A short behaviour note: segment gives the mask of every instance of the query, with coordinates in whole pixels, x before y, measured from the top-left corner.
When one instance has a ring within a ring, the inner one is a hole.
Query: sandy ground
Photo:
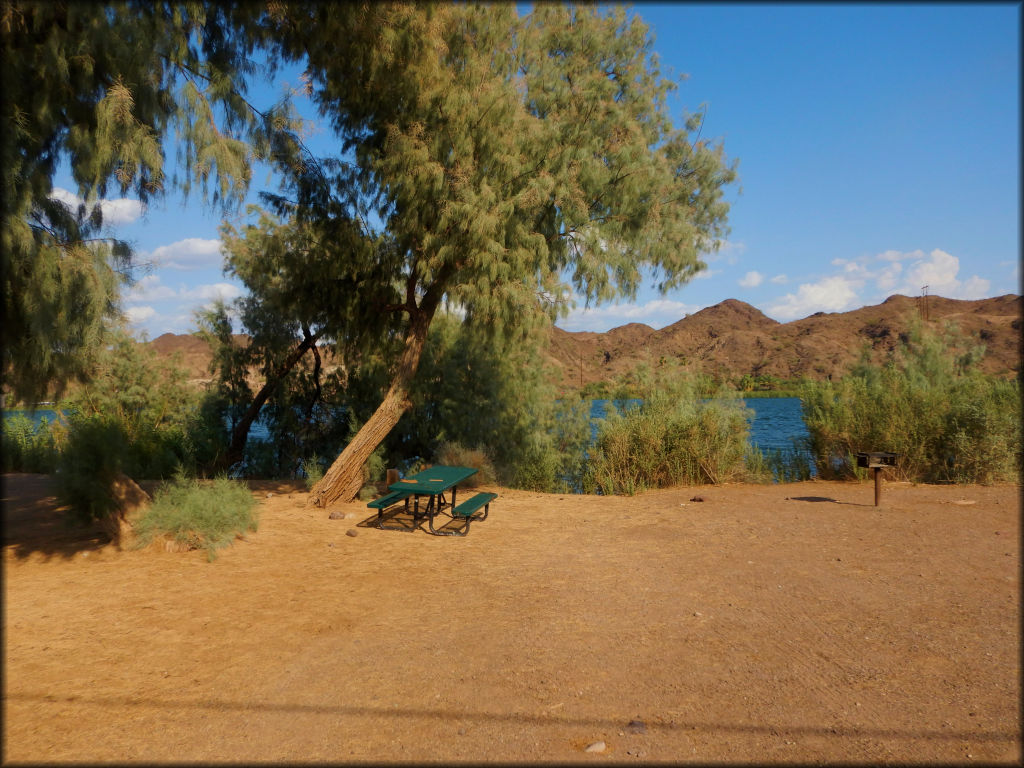
[[[624,498],[546,495],[499,489],[489,517],[460,538],[367,527],[373,515],[361,502],[334,507],[353,516],[331,521],[327,511],[307,507],[298,486],[260,484],[260,530],[228,548],[211,564],[201,552],[118,551],[97,533],[64,528],[45,477],[7,474],[4,478],[4,762],[322,761],[673,762],[1012,762],[1021,760],[1020,487],[942,487],[887,483],[876,509],[871,484],[816,482],[786,485],[679,488]]]

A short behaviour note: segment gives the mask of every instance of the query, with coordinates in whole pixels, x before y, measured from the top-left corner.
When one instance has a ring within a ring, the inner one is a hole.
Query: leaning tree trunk
[[[433,312],[420,309],[413,317],[405,341],[404,349],[390,387],[382,402],[311,491],[308,504],[320,507],[325,507],[336,501],[346,502],[353,500],[364,484],[364,466],[371,454],[397,424],[401,417],[411,406],[409,398],[409,388],[419,364]]]
[[[304,340],[269,376],[242,417],[233,430],[231,443],[226,453],[217,464],[217,470],[225,471],[243,459],[249,432],[273,389],[292,369],[311,347],[315,352],[316,342],[323,332],[312,334],[304,327]]]

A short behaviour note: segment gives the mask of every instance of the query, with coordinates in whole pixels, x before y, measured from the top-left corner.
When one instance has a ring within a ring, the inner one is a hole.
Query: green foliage
[[[599,428],[596,441],[591,451],[583,488],[589,492],[596,490],[604,494],[634,494],[651,488],[726,482],[740,478],[744,471],[744,459],[748,455],[749,413],[732,391],[720,390],[714,399],[702,402],[697,381],[678,370],[659,368],[657,377],[652,378],[649,368],[640,370],[637,375],[643,387],[643,399],[622,409],[615,407]]]
[[[68,420],[67,436],[55,465],[62,500],[71,506],[73,514],[83,521],[99,519],[112,512],[111,483],[120,472],[136,479],[163,479],[183,470],[195,473],[209,464],[220,449],[217,427],[204,420],[210,415],[202,396],[186,386],[184,372],[172,363],[158,361],[154,351],[123,333],[111,335],[99,359],[96,376],[66,400],[61,407]]]
[[[59,452],[67,437],[67,428],[59,422],[50,423],[46,418],[42,418],[37,425],[22,413],[3,418],[2,455],[2,472],[23,472],[49,474],[55,471]]]
[[[754,445],[750,446],[750,452],[745,460],[748,472],[748,479],[752,482],[775,482],[784,483],[805,481],[811,479],[811,462],[805,441],[794,438],[792,446],[788,449],[775,448],[763,450]]]
[[[331,309],[352,319],[356,330],[379,318],[373,335],[391,386],[378,388],[377,398],[388,398],[380,413],[356,415],[376,435],[395,428],[395,416],[417,398],[415,380],[432,321],[447,306],[457,308],[478,333],[524,341],[568,309],[564,296],[574,293],[589,302],[634,295],[645,267],[657,274],[662,291],[683,284],[704,266],[699,256],[715,249],[726,233],[723,188],[736,178],[718,146],[697,137],[697,120],[688,119],[682,129],[673,126],[664,98],[675,86],[661,76],[646,27],[620,9],[574,8],[540,4],[521,19],[513,5],[415,4],[324,5],[296,2],[276,9],[269,19],[284,58],[306,61],[312,96],[337,133],[342,151],[290,175],[285,197],[271,198],[297,245],[272,249],[252,248],[261,269],[288,295],[292,284],[310,283],[316,289],[300,293],[319,303],[337,286],[352,285],[357,293],[342,296]],[[549,474],[560,464],[533,430],[498,431],[495,414],[483,411],[480,425],[464,424],[467,437],[410,429],[435,443],[448,439],[493,450],[497,472],[515,474],[526,449],[545,470],[529,482],[562,482]],[[345,223],[337,249],[328,234],[335,221]],[[346,457],[352,464],[365,462],[365,442]],[[443,396],[430,394],[441,410],[458,419]],[[554,429],[555,415],[549,410],[535,418]],[[338,55],[339,39],[350,45],[346,55]]]
[[[460,466],[478,469],[477,473],[460,483],[462,487],[472,488],[495,483],[496,479],[496,472],[484,448],[468,449],[457,443],[449,442],[441,445],[435,457],[436,463],[451,466]]]
[[[285,137],[294,126],[285,104],[259,113],[244,99],[245,80],[255,72],[249,56],[261,37],[258,15],[247,4],[135,2],[86,3],[5,0],[0,8],[0,90],[4,95],[0,118],[0,167],[2,174],[0,249],[3,298],[2,339],[4,380],[20,399],[35,401],[52,389],[59,395],[68,381],[87,378],[102,349],[104,327],[118,316],[119,288],[131,271],[132,245],[109,235],[98,200],[114,190],[143,204],[175,185],[187,192],[195,184],[214,203],[232,204],[246,197],[252,159],[268,157],[273,142],[275,158],[282,163],[294,156],[295,143]],[[84,204],[71,206],[53,197],[53,176],[64,164]],[[162,146],[173,130],[176,134],[182,178],[166,170]]]
[[[227,424],[225,441],[241,448],[238,471],[247,476],[292,478],[304,475],[303,463],[310,454],[335,455],[350,433],[343,400],[346,376],[342,368],[325,374],[320,349],[311,343],[305,353],[300,350],[300,333],[304,335],[309,327],[297,319],[303,310],[285,311],[280,303],[262,301],[258,294],[235,303],[243,328],[250,335],[246,344],[236,342],[227,306],[218,305],[199,317],[200,336],[210,344],[213,355],[210,368],[214,378],[209,394],[210,408],[218,412]],[[269,432],[269,440],[262,442],[248,441],[248,431],[257,416]],[[258,370],[263,382],[258,392],[253,392],[249,383],[249,369]]]
[[[559,402],[545,370],[539,338],[526,340],[491,338],[485,330],[450,315],[440,315],[431,328],[418,376],[410,395],[413,405],[383,443],[388,466],[400,466],[413,457],[438,457],[447,442],[482,450],[493,464],[497,480],[508,485],[546,491],[562,489],[580,480],[582,452],[590,435],[582,402],[575,408]],[[362,393],[351,401],[354,415],[369,414],[375,408],[388,376],[381,360],[376,370],[375,387],[367,381],[354,382],[348,394]]]
[[[752,483],[767,484],[775,480],[772,468],[765,453],[756,446],[748,443],[743,459],[744,469],[744,481]]]
[[[302,461],[302,473],[305,477],[305,481],[307,490],[311,490],[321,479],[324,473],[324,467],[320,458],[314,453],[311,457]]]
[[[987,377],[973,368],[981,349],[971,348],[949,327],[943,336],[918,323],[901,342],[886,365],[878,368],[863,362],[837,382],[807,382],[802,392],[804,415],[819,476],[823,478],[864,476],[866,471],[855,467],[856,452],[887,451],[899,454],[895,473],[906,480],[930,482],[984,483],[1016,479],[1021,466],[1021,417],[1020,382]]]
[[[227,546],[236,538],[257,529],[258,521],[256,502],[251,492],[241,483],[222,477],[202,482],[179,475],[171,482],[163,484],[155,493],[152,504],[147,508],[135,526],[138,547],[145,547],[155,538],[167,535],[190,549],[206,549],[209,561],[215,559],[217,549]]]
[[[124,425],[112,417],[91,416],[73,419],[67,444],[60,456],[56,472],[57,495],[62,503],[69,506],[72,517],[83,523],[104,519],[114,512],[117,505],[112,493],[112,486],[117,476],[124,471],[131,458],[131,449]]]

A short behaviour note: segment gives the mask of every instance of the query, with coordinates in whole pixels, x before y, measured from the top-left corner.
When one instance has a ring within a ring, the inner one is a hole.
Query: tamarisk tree
[[[367,278],[398,289],[395,302],[378,301],[374,311],[398,316],[404,341],[383,401],[313,489],[311,503],[322,506],[354,497],[362,482],[362,465],[411,404],[409,394],[433,317],[446,302],[498,333],[511,334],[548,323],[565,311],[572,292],[589,303],[634,296],[646,269],[663,292],[684,283],[704,267],[700,255],[714,249],[726,232],[727,207],[722,190],[736,175],[717,144],[691,138],[698,128],[692,116],[675,128],[664,100],[675,84],[662,77],[646,25],[622,11],[536,3],[533,12],[520,18],[514,4],[292,4],[277,9],[276,31],[283,55],[306,61],[311,94],[341,140],[333,193],[378,220],[390,254],[385,261],[353,267]]]
[[[257,73],[250,56],[262,37],[260,7],[251,3],[122,1],[101,3],[28,0],[0,0],[0,94],[0,173],[2,177],[0,246],[3,288],[2,342],[4,382],[19,398],[37,399],[52,388],[58,393],[69,379],[86,377],[96,361],[107,323],[117,316],[120,286],[131,276],[132,248],[104,230],[101,198],[114,189],[144,204],[174,186],[186,191],[197,185],[208,202],[229,205],[245,198],[253,159],[296,147],[280,137],[291,128],[284,104],[261,113],[245,99],[247,78]],[[85,204],[71,207],[53,197],[52,180],[63,162]],[[163,142],[176,129],[182,177],[176,178],[165,170]]]

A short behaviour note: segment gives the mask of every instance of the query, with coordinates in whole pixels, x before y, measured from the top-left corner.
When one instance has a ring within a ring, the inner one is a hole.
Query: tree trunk
[[[389,389],[380,405],[311,491],[309,504],[320,507],[325,507],[336,501],[348,502],[354,499],[365,482],[364,465],[373,452],[411,406],[408,396],[409,388],[419,364],[434,308],[422,308],[413,315],[401,358]]]
[[[218,463],[218,469],[226,470],[236,463],[242,460],[249,432],[251,427],[269,396],[275,384],[287,375],[309,349],[314,347],[321,333],[311,334],[305,330],[305,339],[267,379],[250,406],[232,431],[232,442],[226,454]]]

